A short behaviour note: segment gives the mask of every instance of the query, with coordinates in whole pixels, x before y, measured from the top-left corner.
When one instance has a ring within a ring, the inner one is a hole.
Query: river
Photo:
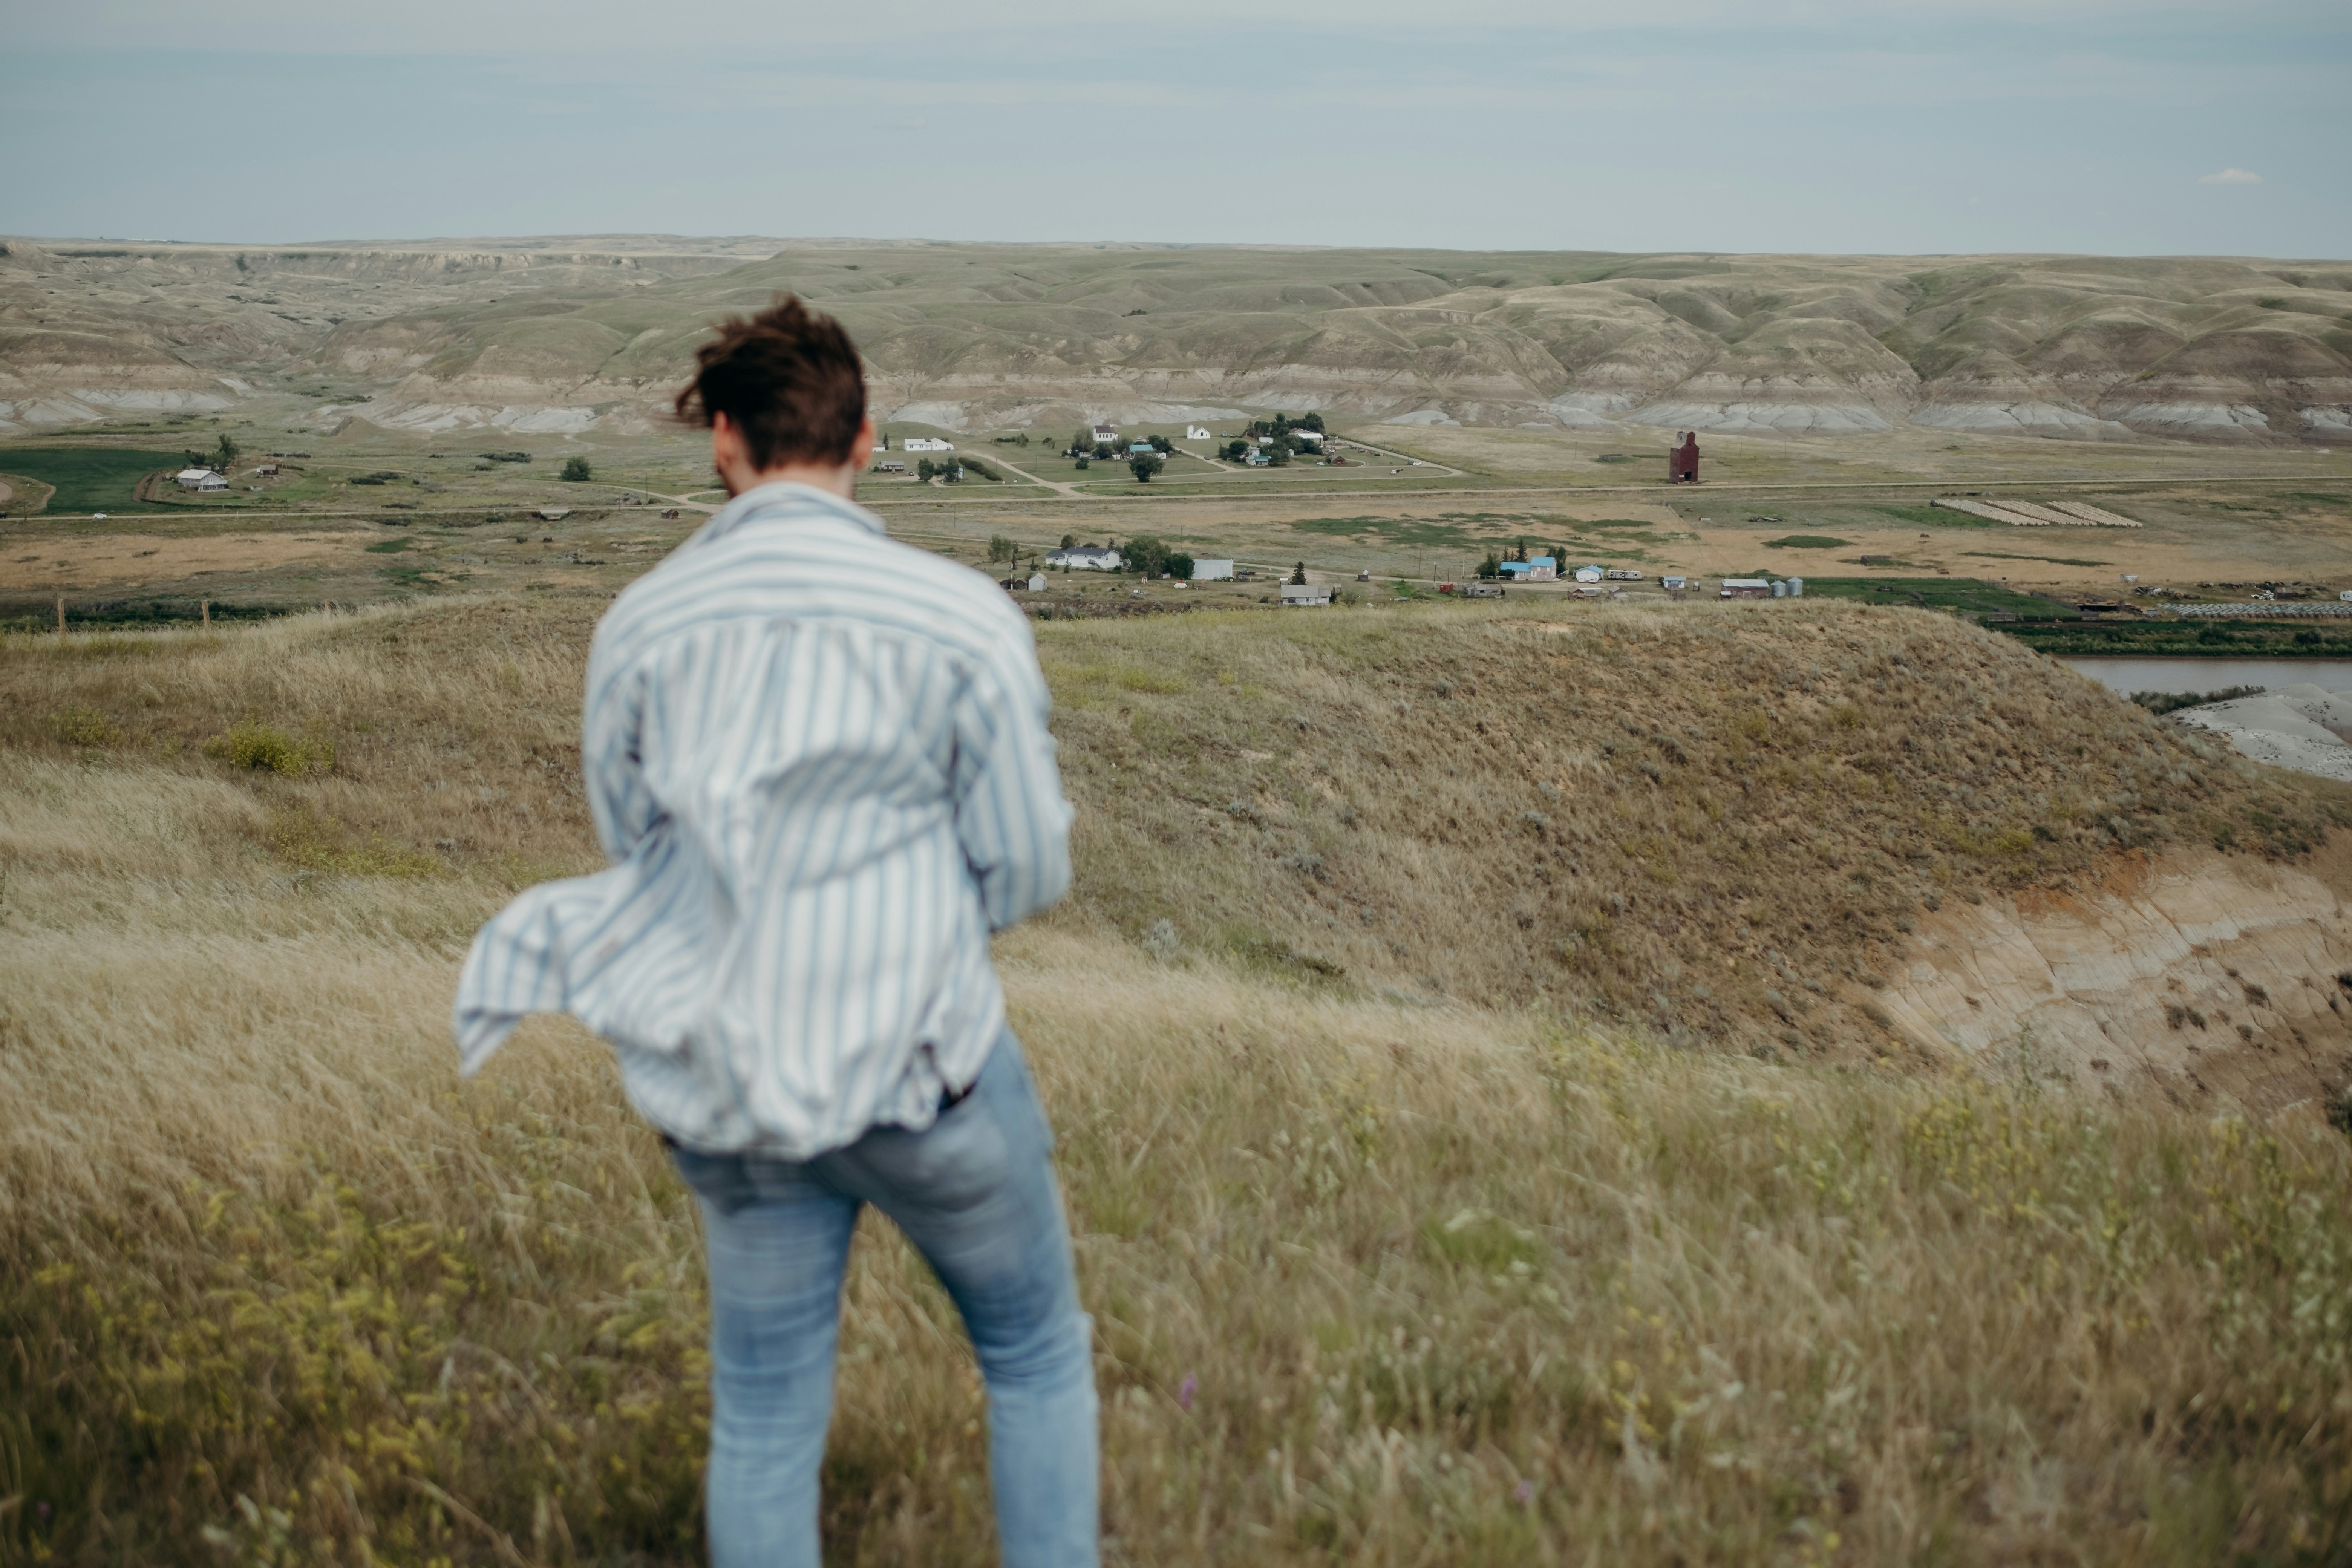
[[[2328,690],[2352,691],[2352,659],[2144,658],[2066,656],[2058,661],[2125,695],[2144,691],[2201,693],[2244,686],[2273,688],[2312,683]]]

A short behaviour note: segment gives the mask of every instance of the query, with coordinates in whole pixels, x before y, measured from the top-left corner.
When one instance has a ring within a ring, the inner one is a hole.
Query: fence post
[[[210,623],[208,600],[200,600],[200,616],[203,627],[208,631]]]
[[[64,595],[58,595],[56,602],[57,631],[58,637],[62,639],[67,636],[67,625],[65,601]]]

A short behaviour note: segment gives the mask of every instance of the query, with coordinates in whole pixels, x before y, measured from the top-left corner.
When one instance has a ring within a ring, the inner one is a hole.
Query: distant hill
[[[792,289],[841,316],[868,354],[882,413],[952,429],[1102,417],[1176,419],[1263,407],[1313,408],[1369,420],[1609,428],[1621,424],[1766,433],[1871,432],[1902,423],[2111,440],[2158,436],[2230,442],[2352,441],[2352,263],[2036,256],[1854,258],[720,240],[599,237],[279,249],[8,242],[0,257],[0,431],[89,417],[92,409],[221,406],[272,382],[373,397],[365,416],[395,428],[629,429],[675,390],[705,323]]]

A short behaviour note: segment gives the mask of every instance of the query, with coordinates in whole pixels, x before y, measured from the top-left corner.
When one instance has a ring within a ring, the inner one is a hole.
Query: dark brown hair
[[[752,316],[730,318],[715,328],[718,337],[698,350],[698,373],[675,401],[679,417],[707,426],[722,412],[741,435],[755,468],[765,470],[794,460],[830,465],[849,461],[866,407],[861,360],[846,331],[833,318],[810,311],[796,296],[780,295],[770,308]]]

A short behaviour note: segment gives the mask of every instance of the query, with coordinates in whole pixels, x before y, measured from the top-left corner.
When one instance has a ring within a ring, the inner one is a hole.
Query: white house
[[[1093,438],[1097,445],[1113,444],[1118,438],[1118,432],[1116,426],[1107,424],[1097,424],[1093,428]]]
[[[1204,426],[1188,426],[1185,434],[1186,439],[1198,440],[1212,440],[1212,433]]]
[[[1297,606],[1306,607],[1328,605],[1332,602],[1333,590],[1328,585],[1285,583],[1281,587],[1281,603],[1284,607]]]
[[[1097,546],[1083,546],[1052,551],[1045,558],[1045,564],[1050,567],[1063,567],[1074,570],[1116,570],[1123,565],[1123,558],[1118,551]]]
[[[1293,439],[1316,445],[1318,448],[1324,438],[1323,433],[1308,429],[1294,427],[1289,433]]]
[[[1597,565],[1589,564],[1576,569],[1572,574],[1575,581],[1581,584],[1597,584],[1602,581],[1604,577],[1603,570]]]
[[[192,468],[180,471],[175,477],[175,481],[181,488],[202,492],[222,491],[227,489],[227,480],[223,474],[209,468]]]
[[[1199,582],[1233,580],[1234,575],[1234,562],[1230,559],[1194,559],[1191,580]]]
[[[901,449],[906,452],[945,451],[950,452],[957,449],[953,444],[942,438],[929,438],[916,437],[905,438],[901,443]]]

